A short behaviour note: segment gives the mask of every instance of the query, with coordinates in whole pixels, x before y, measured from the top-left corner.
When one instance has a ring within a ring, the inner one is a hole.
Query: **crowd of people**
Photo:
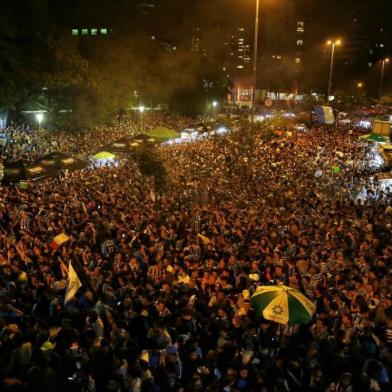
[[[192,391],[257,392],[284,391],[387,391],[391,389],[392,351],[392,219],[391,188],[381,190],[369,179],[374,170],[368,162],[371,149],[355,135],[338,128],[316,127],[305,132],[295,131],[289,135],[269,136],[251,130],[244,124],[226,135],[216,135],[189,143],[152,147],[165,166],[166,184],[158,196],[151,178],[145,178],[132,160],[124,157],[117,165],[70,173],[38,183],[26,191],[2,185],[0,197],[0,379],[1,391],[113,391],[136,392]],[[252,309],[251,296],[258,285],[284,284],[300,290],[317,305],[313,321],[307,325],[280,325],[264,319]],[[82,284],[75,297],[65,304],[64,298],[70,261]],[[57,149],[89,148],[92,141],[88,135],[82,144],[65,135]],[[60,232],[69,236],[69,241],[57,247],[49,246]],[[21,151],[11,143],[8,150],[15,159]],[[132,132],[130,120],[121,126]]]
[[[131,113],[123,114],[116,117],[113,123],[97,127],[89,131],[84,130],[62,131],[58,131],[50,129],[39,129],[24,125],[19,125],[12,123],[6,128],[1,131],[0,140],[0,159],[5,162],[10,163],[22,159],[28,162],[32,162],[48,154],[60,151],[63,153],[70,154],[76,157],[85,157],[95,151],[100,147],[112,142],[123,137],[131,137],[141,133],[145,133],[163,124],[167,127],[174,129],[183,129],[189,122],[189,118],[176,116],[163,112],[158,112],[146,113],[143,117],[138,113]]]

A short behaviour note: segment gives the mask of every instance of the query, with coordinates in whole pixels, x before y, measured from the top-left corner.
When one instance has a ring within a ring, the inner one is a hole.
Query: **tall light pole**
[[[331,46],[331,53],[330,70],[329,74],[328,93],[327,99],[328,103],[330,101],[331,93],[332,82],[333,70],[334,56],[335,50],[335,46],[339,46],[341,45],[341,41],[340,39],[332,41],[332,40],[327,41],[327,45],[330,46]]]
[[[215,99],[212,103],[213,111],[213,116],[215,119],[216,115],[216,109],[218,105],[218,103]]]
[[[41,128],[41,124],[44,118],[44,114],[42,113],[36,113],[36,115],[35,116],[38,123],[38,129],[40,132]]]
[[[383,86],[384,80],[384,76],[385,64],[388,63],[389,63],[390,59],[388,58],[386,58],[382,60],[381,73],[380,80],[379,93],[379,97],[381,100],[382,96]]]
[[[259,16],[260,0],[256,0],[255,24],[254,38],[253,71],[253,87],[252,91],[251,112],[251,123],[253,127],[254,121],[255,99],[256,84],[257,76],[257,69],[258,47],[258,42],[259,20]]]
[[[142,131],[143,118],[143,114],[145,110],[145,107],[142,105],[141,104],[138,108],[138,109],[140,113],[140,127]]]

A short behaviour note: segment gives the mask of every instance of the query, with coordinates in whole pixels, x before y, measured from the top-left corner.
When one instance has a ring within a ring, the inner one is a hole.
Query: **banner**
[[[334,124],[335,120],[335,119],[332,107],[326,106],[315,106],[314,109],[319,124]]]

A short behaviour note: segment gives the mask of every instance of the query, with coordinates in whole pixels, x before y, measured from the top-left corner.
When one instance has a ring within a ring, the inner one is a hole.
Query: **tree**
[[[136,158],[142,175],[147,176],[152,176],[154,179],[154,184],[155,192],[159,193],[165,188],[167,179],[166,169],[165,168],[162,160],[156,150],[146,145],[142,145],[136,154]]]

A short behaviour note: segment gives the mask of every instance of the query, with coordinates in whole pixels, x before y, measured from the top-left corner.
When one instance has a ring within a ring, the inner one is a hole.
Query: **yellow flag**
[[[204,245],[206,245],[210,243],[210,242],[209,238],[200,234],[197,234],[197,237],[200,238]]]
[[[68,276],[68,280],[64,303],[65,304],[74,297],[78,290],[82,285],[75,271],[72,266],[71,261],[69,263]]]

